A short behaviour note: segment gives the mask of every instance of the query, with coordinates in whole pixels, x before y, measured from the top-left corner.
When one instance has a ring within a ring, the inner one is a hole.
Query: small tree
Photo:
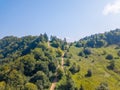
[[[110,70],[114,70],[115,66],[115,62],[113,61],[111,61],[109,66],[106,67]]]
[[[81,53],[80,51],[78,55],[84,57],[85,55],[83,51],[81,51]]]
[[[70,60],[68,58],[66,61],[66,65],[69,66],[70,66]]]
[[[57,57],[61,57],[63,54],[62,50],[59,48],[58,48],[56,52],[57,53]]]
[[[69,71],[73,74],[74,74],[80,71],[80,66],[75,64],[75,63],[70,67]]]
[[[0,81],[0,90],[5,90],[6,84],[3,80],[1,83]]]
[[[38,90],[37,86],[35,84],[31,83],[26,83],[25,86],[25,90]]]
[[[91,77],[92,76],[92,72],[90,68],[87,72],[88,73],[84,76],[88,77]]]
[[[52,71],[54,73],[56,71],[56,67],[57,67],[55,63],[54,62],[50,62],[48,65],[50,71]]]
[[[120,55],[120,51],[119,50],[117,54],[118,54],[119,57]]]
[[[82,47],[82,43],[78,42],[77,42],[75,46],[78,47]]]
[[[61,84],[59,85],[58,86],[56,90],[75,90],[76,86],[75,88],[75,84],[71,77],[71,74],[68,72],[67,72]]]
[[[96,43],[96,47],[101,47],[105,45],[105,41],[103,40],[98,40]]]
[[[65,52],[64,56],[65,58],[69,58],[69,60],[72,56],[72,54],[68,52]]]
[[[89,48],[85,48],[83,51],[85,55],[90,55],[92,53],[90,49]]]
[[[46,33],[44,33],[44,38],[46,42],[49,40],[49,39]]]
[[[57,78],[60,80],[62,78],[63,74],[63,72],[61,68],[58,68],[57,71]]]
[[[44,72],[40,71],[39,71],[31,77],[30,82],[34,83],[38,86],[39,90],[41,90],[47,88],[48,88],[50,83],[48,78]]]
[[[113,55],[109,54],[106,56],[106,59],[111,60],[113,59]]]

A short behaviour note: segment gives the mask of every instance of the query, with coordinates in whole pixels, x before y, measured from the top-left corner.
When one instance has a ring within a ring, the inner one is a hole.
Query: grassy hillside
[[[73,46],[71,47],[69,52],[71,52],[73,57],[71,59],[72,64],[74,62],[80,65],[80,72],[76,73],[73,76],[72,74],[72,78],[74,81],[77,88],[78,86],[78,89],[81,85],[83,86],[85,90],[94,90],[98,87],[100,83],[107,83],[110,90],[119,90],[120,86],[120,76],[119,78],[120,73],[116,73],[114,70],[110,70],[106,67],[109,66],[110,62],[113,61],[115,62],[115,69],[118,71],[120,71],[120,59],[118,55],[117,54],[120,49],[114,49],[117,47],[114,45],[112,46],[105,47],[99,48],[90,48],[90,49],[92,52],[92,54],[91,54],[86,57],[82,57],[78,56],[79,52],[83,49],[81,48],[77,48]],[[113,60],[107,60],[106,57],[108,54],[112,54],[114,56]],[[90,77],[86,77],[87,71],[90,69],[92,72],[92,76]],[[105,54],[103,53],[106,52]]]
[[[119,90],[120,86],[120,40],[120,30],[116,30],[112,31],[101,34],[96,34],[79,40],[79,41],[72,43],[67,43],[66,39],[62,40],[58,38],[55,36],[51,36],[50,41],[46,34],[42,34],[39,36],[27,36],[20,38],[19,38],[13,36],[5,37],[2,39],[0,39],[0,90],[49,90],[51,86],[54,83],[56,83],[55,88],[57,90]]]

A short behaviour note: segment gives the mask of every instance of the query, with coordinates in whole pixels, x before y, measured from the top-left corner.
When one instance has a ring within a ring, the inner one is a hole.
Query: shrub
[[[120,51],[118,51],[117,55],[120,56]]]
[[[75,46],[78,47],[82,47],[82,43],[78,42],[77,42]]]
[[[104,50],[102,54],[102,55],[106,55],[108,53]]]
[[[57,78],[60,80],[62,78],[63,74],[63,70],[59,68],[57,70]]]
[[[70,67],[69,71],[73,74],[74,74],[80,71],[80,66],[75,64],[74,64]]]
[[[4,81],[1,81],[0,84],[0,90],[5,90],[6,84]]]
[[[88,48],[87,48],[83,50],[83,51],[85,55],[89,55],[93,52]]]
[[[106,59],[111,60],[113,59],[113,55],[109,54],[106,56]]]
[[[85,56],[84,52],[79,52],[79,54],[77,55],[84,57]]]
[[[58,48],[56,52],[57,53],[57,57],[61,57],[63,54],[62,50],[59,48]]]
[[[86,72],[88,73],[84,76],[88,77],[91,77],[92,75],[92,71],[90,69]]]
[[[110,65],[106,67],[110,70],[114,70],[115,66],[115,62],[114,61],[110,62]]]
[[[64,54],[64,58],[69,58],[69,60],[72,56],[72,54],[67,52]]]
[[[25,86],[25,90],[38,90],[37,86],[35,84],[31,83],[26,83]]]
[[[70,60],[68,58],[65,63],[66,66],[70,66]]]

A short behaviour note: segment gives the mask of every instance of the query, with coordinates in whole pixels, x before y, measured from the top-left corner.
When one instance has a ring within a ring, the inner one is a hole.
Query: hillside
[[[68,43],[65,38],[63,41],[55,36],[51,36],[49,40],[47,34],[41,34],[38,36],[27,36],[19,38],[18,37],[10,36],[5,37],[1,39],[0,40],[0,90],[49,90],[52,86],[56,87],[50,90],[54,90],[119,90],[120,86],[120,34],[120,30],[116,29],[109,32],[104,32],[106,33],[92,35],[84,38],[72,43]]]

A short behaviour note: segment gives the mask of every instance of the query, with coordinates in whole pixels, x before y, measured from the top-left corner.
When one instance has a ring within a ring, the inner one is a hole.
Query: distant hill
[[[76,46],[81,47],[92,47],[92,48],[96,47],[100,47],[110,45],[116,44],[119,45],[120,43],[120,29],[115,29],[117,30],[111,30],[113,31],[98,34],[93,35],[80,39],[76,44]]]
[[[45,34],[41,34],[38,36],[27,36],[19,38],[14,36],[7,36],[1,39],[0,40],[0,90],[50,90],[51,87],[55,85],[55,89],[53,90],[119,90],[120,86],[120,29],[116,29],[109,32],[102,33],[93,35],[83,38],[78,41],[70,43],[67,42],[66,39],[62,40],[58,38],[55,36],[51,36],[50,39],[48,37],[46,33]]]

